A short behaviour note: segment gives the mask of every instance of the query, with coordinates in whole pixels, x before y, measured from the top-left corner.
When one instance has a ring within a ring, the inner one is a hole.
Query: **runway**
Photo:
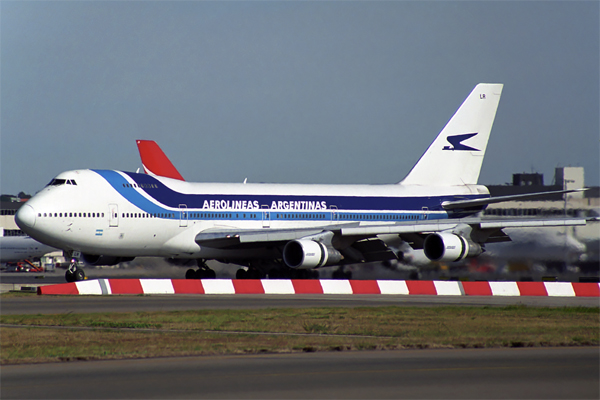
[[[599,352],[597,348],[541,348],[509,349],[372,351],[189,357],[107,361],[93,361],[27,365],[3,365],[0,398],[571,398],[599,398]],[[372,295],[215,295],[85,296],[39,296],[33,295],[7,296],[0,303],[0,313],[5,314],[44,314],[212,309],[249,309],[295,307],[441,306],[448,305],[462,305],[475,307],[523,304],[530,306],[557,307],[570,306],[597,307],[600,299],[591,297],[485,296]]]
[[[433,350],[412,350],[379,352],[315,353],[173,358],[138,360],[77,362],[54,364],[3,366],[1,398],[62,398],[66,399],[121,398],[415,398],[569,398],[599,398],[600,352],[599,348],[526,348],[522,349]]]

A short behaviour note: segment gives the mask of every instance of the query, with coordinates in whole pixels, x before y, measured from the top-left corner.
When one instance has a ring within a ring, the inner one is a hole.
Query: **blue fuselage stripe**
[[[100,175],[122,196],[133,205],[147,213],[168,218],[203,219],[265,219],[264,212],[270,212],[268,218],[272,220],[371,220],[392,221],[422,219],[436,219],[449,217],[441,206],[441,202],[461,199],[471,199],[488,197],[483,195],[457,196],[403,197],[351,196],[332,196],[237,194],[187,194],[174,191],[150,175],[122,172],[132,180],[129,181],[117,171],[105,170],[93,170]],[[149,201],[151,197],[155,202]],[[143,196],[142,191],[148,196]]]

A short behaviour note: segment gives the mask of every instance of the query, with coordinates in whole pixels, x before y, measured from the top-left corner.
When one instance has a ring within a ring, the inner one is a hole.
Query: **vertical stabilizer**
[[[482,84],[477,85],[409,173],[400,183],[404,185],[420,185],[443,186],[477,184],[478,179],[489,137],[495,116],[503,86],[502,84]]]
[[[138,140],[136,141],[145,173],[150,175],[166,177],[183,181],[184,179],[155,141],[149,140]]]

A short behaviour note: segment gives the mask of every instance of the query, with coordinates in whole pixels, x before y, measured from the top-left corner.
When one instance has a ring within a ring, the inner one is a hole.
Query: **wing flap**
[[[201,246],[217,248],[223,248],[232,247],[237,245],[257,243],[269,243],[284,242],[323,232],[324,229],[318,228],[300,229],[276,230],[251,230],[247,231],[241,230],[229,230],[202,232],[196,235],[195,242]]]
[[[341,228],[341,232],[342,236],[373,236],[383,234],[397,234],[421,232],[434,232],[451,229],[457,226],[460,220],[454,220],[451,222],[435,222],[411,223],[407,224],[399,223],[392,225],[375,225]]]
[[[387,261],[386,260],[398,259],[397,254],[390,249],[382,240],[378,239],[365,239],[356,242],[351,246],[362,254],[364,262]]]
[[[482,221],[479,225],[481,229],[494,229],[511,228],[534,227],[546,227],[569,226],[579,226],[586,225],[586,219],[581,219],[574,218],[570,219],[534,219],[530,220],[526,219],[500,220],[486,221]]]

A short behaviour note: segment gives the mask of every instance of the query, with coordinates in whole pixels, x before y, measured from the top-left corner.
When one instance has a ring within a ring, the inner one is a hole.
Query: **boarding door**
[[[337,206],[333,205],[331,205],[330,208],[331,216],[331,220],[333,221],[337,221],[338,219],[338,210]]]
[[[179,205],[180,215],[180,227],[187,227],[188,225],[188,216],[187,205],[185,204],[181,204]]]
[[[270,212],[267,205],[263,205],[262,218],[263,224],[262,222],[262,227],[265,228],[270,228],[270,220],[271,220],[270,216]]]
[[[423,214],[422,219],[424,219],[424,220],[428,218],[428,207],[422,207]]]
[[[109,210],[108,214],[109,218],[109,227],[118,227],[119,223],[118,209],[118,205],[116,204],[109,204]]]

